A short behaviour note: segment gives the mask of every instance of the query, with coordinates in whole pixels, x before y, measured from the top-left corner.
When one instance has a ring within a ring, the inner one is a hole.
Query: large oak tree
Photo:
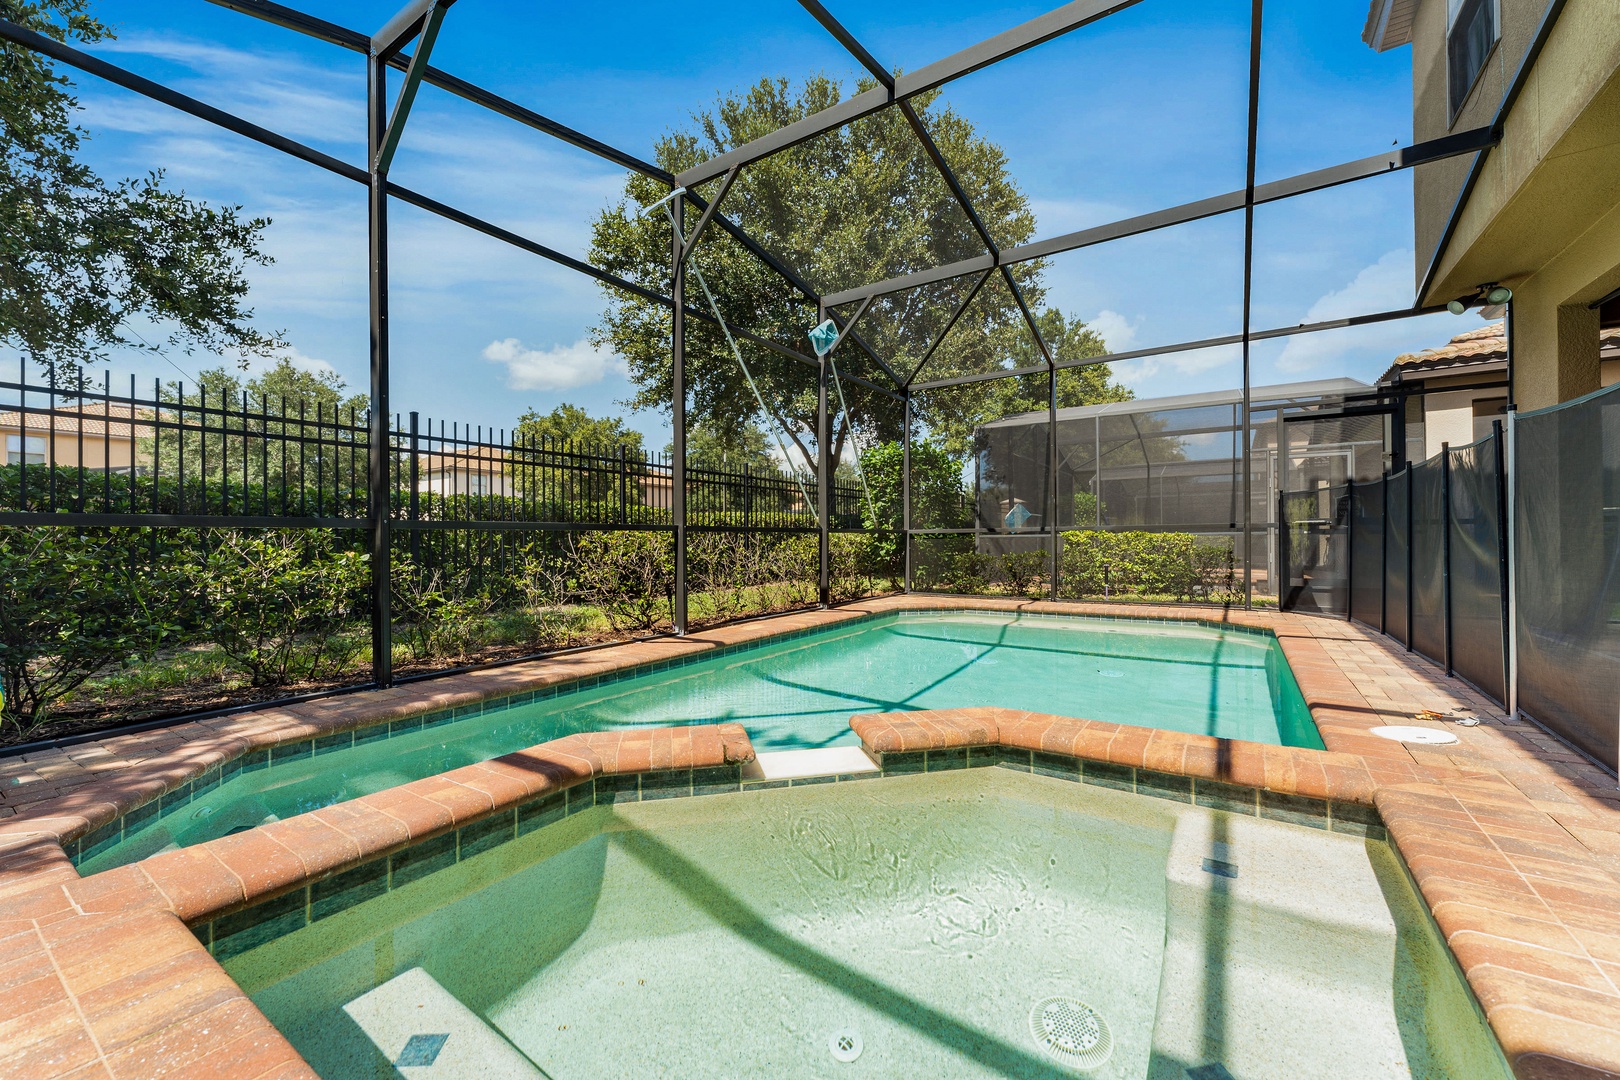
[[[765,248],[821,294],[983,254],[984,246],[901,114],[890,108],[744,168],[724,203],[724,211]],[[813,468],[816,395],[815,370],[743,338],[739,342],[765,403],[765,417],[717,326],[689,317],[686,349],[691,423],[717,432],[780,424]],[[796,87],[786,79],[766,79],[742,93],[724,95],[687,130],[670,133],[656,144],[659,165],[675,173],[839,102],[844,89],[836,79],[819,75]],[[817,309],[733,237],[712,225],[693,257],[725,319],[744,330],[804,352]],[[997,243],[1006,248],[1032,239],[1037,226],[1027,198],[1009,176],[1006,155],[934,94],[911,100]],[[1034,365],[1043,362],[1010,290],[998,275],[987,283],[918,376],[921,381]],[[665,215],[638,212],[669,193],[659,182],[636,174],[627,180],[622,200],[595,221],[591,256],[598,265],[660,293],[670,289],[670,223]],[[594,340],[625,357],[636,392],[628,405],[666,411],[671,397],[670,312],[660,305],[611,289]],[[960,278],[875,301],[857,327],[863,339],[895,373],[908,377],[973,284],[973,278]],[[980,382],[956,391],[917,394],[914,404],[920,422],[958,458],[969,450],[976,423],[1046,406],[1045,374],[1037,378]],[[1107,350],[1100,336],[1046,303],[1038,260],[1011,269],[1049,347],[1059,360],[1099,355]],[[863,446],[898,438],[902,418],[897,403],[846,379],[843,388]],[[1081,366],[1060,373],[1060,406],[1129,398],[1101,366]],[[840,370],[894,388],[894,380],[852,341],[835,353]],[[837,454],[851,435],[841,412],[833,432]],[[687,302],[707,311],[707,299],[693,277]],[[712,198],[718,181],[698,191]]]

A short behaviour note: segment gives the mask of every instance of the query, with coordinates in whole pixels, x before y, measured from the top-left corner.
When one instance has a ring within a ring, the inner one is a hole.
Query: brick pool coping
[[[1264,746],[1149,729],[987,709],[857,718],[857,730],[880,755],[922,752],[992,745],[1124,769],[1152,795],[1155,777],[1188,777],[1189,789],[1248,788],[1288,811],[1280,796],[1375,810],[1402,855],[1520,1077],[1620,1077],[1620,802],[1611,779],[1532,726],[1510,721],[1475,692],[1361,627],[1316,617],[1212,608],[1079,604],[912,595],[738,624],[681,639],[659,639],[287,707],[267,709],[0,760],[0,883],[0,1052],[0,1072],[40,1076],[151,1076],[172,1067],[232,1078],[313,1076],[185,925],[209,922],[364,862],[466,827],[596,777],[733,766],[753,756],[745,735],[717,727],[577,736],[82,879],[62,847],[248,753],[646,665],[666,663],[901,610],[980,609],[1196,621],[1275,633],[1329,751]],[[1411,747],[1370,736],[1368,727],[1410,719],[1419,708],[1471,712],[1486,721],[1446,747]]]

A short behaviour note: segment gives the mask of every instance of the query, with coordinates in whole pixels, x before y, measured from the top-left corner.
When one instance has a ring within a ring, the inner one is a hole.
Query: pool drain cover
[[[1103,1064],[1109,1057],[1113,1048],[1111,1035],[1103,1018],[1090,1006],[1075,999],[1063,997],[1048,997],[1036,1003],[1030,1014],[1031,1032],[1035,1040],[1049,1055],[1070,1066],[1086,1070],[1093,1069]]]
[[[850,1027],[833,1032],[829,1039],[829,1049],[835,1060],[844,1063],[851,1063],[859,1058],[863,1050],[863,1043],[859,1032]]]

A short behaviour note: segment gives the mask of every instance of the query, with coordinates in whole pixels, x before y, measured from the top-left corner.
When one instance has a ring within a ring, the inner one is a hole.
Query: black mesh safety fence
[[[1444,467],[1439,456],[1412,466],[1410,473],[1410,498],[1411,516],[1408,534],[1411,574],[1409,582],[1411,622],[1409,643],[1413,649],[1443,665],[1446,661],[1446,594],[1444,556],[1445,533]]]
[[[1410,535],[1410,504],[1409,499],[1410,469],[1390,475],[1386,481],[1385,521],[1384,630],[1404,644],[1410,644],[1408,616],[1408,543]]]
[[[1514,436],[1514,498],[1518,704],[1528,715],[1613,769],[1620,754],[1620,388],[1611,388],[1550,409],[1518,416]]]
[[[1450,617],[1452,621],[1452,666],[1455,672],[1500,702],[1505,701],[1503,614],[1503,565],[1501,557],[1501,495],[1498,438],[1493,434],[1469,446],[1450,451],[1449,507],[1450,553]]]
[[[1348,485],[1324,486],[1311,490],[1284,493],[1281,498],[1281,519],[1285,523],[1281,533],[1279,568],[1280,593],[1278,599],[1281,610],[1344,615],[1349,601],[1349,545],[1350,490]]]
[[[1349,530],[1350,616],[1369,626],[1383,628],[1384,548],[1384,479],[1354,485],[1350,493]]]

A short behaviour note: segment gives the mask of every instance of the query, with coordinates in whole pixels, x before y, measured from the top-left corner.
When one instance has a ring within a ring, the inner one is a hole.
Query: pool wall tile
[[[660,770],[641,774],[640,793],[641,800],[648,800],[687,796],[693,793],[693,781],[692,770],[686,770]]]
[[[1136,793],[1186,803],[1192,803],[1193,780],[1189,777],[1163,773],[1150,770],[1139,769],[1136,775]]]
[[[968,752],[966,747],[954,747],[943,749],[926,751],[925,764],[927,772],[966,769],[968,761]]]
[[[458,859],[465,859],[492,849],[516,837],[516,809],[512,808],[458,829]]]
[[[1030,771],[1036,774],[1073,781],[1082,779],[1082,766],[1079,760],[1071,756],[1054,754],[1037,751],[1029,751]]]
[[[606,775],[596,778],[595,804],[600,805],[622,802],[639,802],[640,792],[640,775],[633,774]]]
[[[524,803],[517,808],[517,834],[522,836],[560,820],[567,816],[567,793],[559,792],[540,799]]]
[[[396,888],[417,880],[437,870],[453,865],[456,861],[457,851],[457,834],[452,831],[403,849],[390,856],[390,888]]]
[[[317,756],[341,750],[349,749],[354,744],[354,733],[350,731],[344,731],[321,737],[313,740],[313,754]]]
[[[313,740],[305,740],[297,742],[281,745],[272,748],[271,755],[271,765],[277,765],[286,761],[307,759],[313,757]]]
[[[1085,783],[1124,791],[1134,791],[1136,770],[1132,767],[1088,760],[1084,762],[1081,778]],[[1037,764],[1036,772],[1041,771]]]
[[[592,808],[596,804],[595,779],[567,789],[566,795],[567,805],[567,814],[571,816],[576,813]]]
[[[1324,830],[1329,827],[1329,805],[1327,801],[1263,790],[1260,794],[1260,817]]]
[[[327,878],[311,883],[310,912],[309,917],[311,923],[330,916],[355,905],[384,894],[388,888],[389,860],[384,858],[370,861]]]
[[[926,751],[885,753],[880,756],[880,765],[884,775],[905,775],[925,772],[927,755]]]
[[[215,920],[212,930],[213,951],[216,959],[224,960],[307,926],[308,888],[304,887]]]
[[[1258,789],[1223,783],[1219,781],[1197,779],[1194,785],[1194,801],[1198,805],[1220,810],[1258,817]]]
[[[698,768],[692,770],[692,795],[697,796],[740,791],[740,766],[720,766],[720,767]]]
[[[1331,804],[1330,817],[1330,826],[1332,831],[1380,840],[1387,839],[1387,834],[1377,810],[1352,804],[1335,801]]]

